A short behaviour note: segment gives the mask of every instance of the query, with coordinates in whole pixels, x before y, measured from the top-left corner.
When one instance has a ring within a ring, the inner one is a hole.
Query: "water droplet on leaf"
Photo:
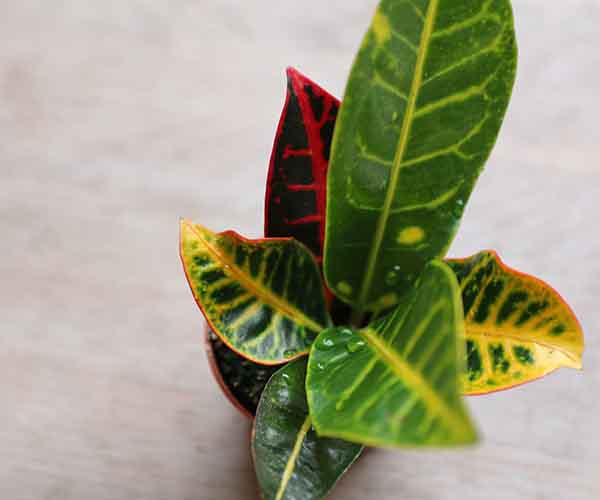
[[[452,214],[455,218],[459,218],[462,216],[464,208],[464,200],[460,199],[458,199],[453,209],[452,210]]]
[[[321,350],[327,350],[331,349],[335,345],[334,341],[331,338],[325,337],[318,341],[317,348]]]
[[[399,265],[395,265],[387,274],[385,278],[385,283],[390,286],[396,285],[397,284],[399,280],[401,275],[400,273],[401,269]]]
[[[365,342],[360,338],[354,338],[349,341],[346,346],[348,351],[351,353],[355,353],[361,349],[365,346]]]
[[[345,327],[338,330],[338,336],[343,336],[347,337],[355,335],[354,334],[352,330],[352,329]]]

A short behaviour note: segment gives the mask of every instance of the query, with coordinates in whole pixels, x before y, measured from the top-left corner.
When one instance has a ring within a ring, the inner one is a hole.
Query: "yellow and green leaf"
[[[313,345],[309,360],[307,380],[307,395],[313,424],[320,435],[340,438],[367,445],[378,446],[446,446],[470,444],[476,440],[476,433],[462,400],[462,376],[464,372],[464,331],[462,307],[458,283],[450,268],[441,261],[433,261],[427,265],[415,287],[403,297],[393,313],[358,332],[347,328],[334,328],[324,331]]]
[[[231,231],[218,234],[184,219],[181,223],[180,254],[191,290],[206,319],[213,330],[227,346],[246,358],[262,364],[278,364],[306,354],[317,335],[330,324],[324,297],[323,285],[319,270],[311,253],[301,244],[291,239],[276,239],[248,240]]]
[[[463,298],[467,341],[467,372],[465,378],[465,393],[469,395],[481,394],[506,389],[541,377],[561,367],[580,368],[584,343],[582,330],[574,314],[558,293],[546,283],[507,267],[494,252],[485,251],[469,258],[447,261],[459,280]]]
[[[373,310],[393,304],[410,287],[428,261],[444,256],[458,228],[464,209],[477,178],[493,147],[508,104],[515,76],[516,50],[512,11],[509,0],[382,0],[352,68],[334,134],[328,179],[326,233],[324,253],[324,272],[328,286],[336,295],[360,311]]]
[[[305,388],[306,359],[299,359],[283,367],[272,376],[264,391],[259,404],[252,434],[252,451],[257,477],[261,490],[263,500],[316,500],[324,498],[340,478],[361,453],[362,446],[336,439],[330,439],[318,436],[313,427],[308,411]]]

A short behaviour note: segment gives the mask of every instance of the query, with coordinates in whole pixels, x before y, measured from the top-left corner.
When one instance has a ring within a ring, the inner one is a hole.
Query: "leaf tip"
[[[572,364],[569,366],[568,367],[575,369],[579,371],[583,371],[584,369],[582,358],[580,355],[578,358],[573,360]]]
[[[182,217],[179,220],[180,233],[182,236],[185,230],[190,228],[193,226],[193,222],[189,219]]]
[[[300,73],[297,69],[292,66],[287,66],[286,69],[286,74],[289,80],[290,79],[297,78],[300,74]]]

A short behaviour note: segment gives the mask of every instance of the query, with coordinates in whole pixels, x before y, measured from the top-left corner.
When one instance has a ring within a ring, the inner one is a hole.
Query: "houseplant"
[[[266,499],[323,498],[366,446],[404,447],[459,446],[475,442],[478,436],[461,396],[497,391],[534,380],[562,366],[580,368],[583,348],[582,330],[568,306],[548,284],[508,268],[493,251],[458,260],[442,260],[454,236],[476,180],[494,145],[513,87],[517,52],[509,0],[382,0],[352,67],[342,104],[295,70],[288,70],[288,93],[270,164],[265,205],[265,239],[248,240],[232,232],[216,233],[184,219],[181,224],[181,257],[192,292],[211,329],[207,340],[217,379],[237,406],[254,419],[252,447],[261,494]]]

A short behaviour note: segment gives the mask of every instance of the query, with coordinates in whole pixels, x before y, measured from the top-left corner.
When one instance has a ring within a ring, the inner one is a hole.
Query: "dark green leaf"
[[[382,0],[353,66],[335,130],[328,180],[328,197],[324,270],[329,289],[361,311],[377,309],[395,303],[402,292],[410,286],[428,261],[444,255],[455,233],[474,184],[495,142],[511,93],[515,74],[516,48],[510,0]]]
[[[362,450],[361,446],[336,439],[319,438],[313,429],[308,412],[305,389],[306,359],[300,359],[289,364],[279,370],[269,381],[259,404],[253,432],[252,447],[256,472],[264,500],[310,500],[323,498],[333,487],[338,480],[356,459]]]
[[[462,375],[464,371],[464,328],[460,291],[455,277],[449,267],[440,261],[433,261],[425,269],[415,288],[405,295],[393,314],[359,331],[343,328],[333,328],[321,333],[310,353],[307,382],[307,394],[313,423],[320,435],[335,437],[373,446],[444,446],[470,444],[476,440],[476,434],[462,400]]]

